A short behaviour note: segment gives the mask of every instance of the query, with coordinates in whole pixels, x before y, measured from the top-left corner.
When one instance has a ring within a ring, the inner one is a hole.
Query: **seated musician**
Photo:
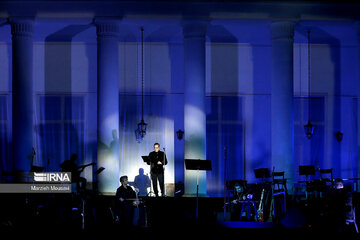
[[[85,165],[79,166],[76,163],[77,158],[78,160],[78,155],[76,154],[72,154],[70,158],[70,160],[66,160],[62,163],[60,165],[61,169],[62,167],[62,172],[71,172],[71,179],[73,183],[76,183],[76,187],[77,191],[81,190],[85,190],[86,186],[86,179],[82,177],[80,177],[81,172],[83,171],[86,166]]]
[[[231,220],[233,221],[240,220],[241,216],[240,217],[241,209],[241,203],[238,202],[246,199],[246,193],[244,187],[240,185],[240,184],[236,182],[234,185],[234,190],[233,194],[234,198],[231,202]]]
[[[116,208],[116,214],[120,223],[125,226],[129,226],[132,225],[134,212],[134,207],[135,207],[139,205],[139,201],[135,200],[137,195],[135,191],[139,191],[137,189],[133,190],[131,186],[128,185],[128,177],[126,176],[121,176],[120,178],[121,186],[117,189],[116,194],[115,206]]]
[[[339,178],[335,179],[333,188],[329,196],[329,214],[328,218],[327,218],[332,229],[338,232],[358,232],[357,226],[355,220],[355,214],[352,202],[352,194],[350,190],[344,187],[344,183],[342,179]]]
[[[239,183],[235,183],[234,186],[234,195],[235,199],[233,201],[234,204],[237,203],[238,200],[245,200],[246,198],[246,193],[244,187],[240,186],[240,184]]]

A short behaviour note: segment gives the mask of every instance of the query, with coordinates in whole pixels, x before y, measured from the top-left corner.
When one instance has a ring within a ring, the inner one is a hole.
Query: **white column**
[[[205,44],[207,21],[191,20],[186,20],[183,24],[184,46],[184,74],[185,78],[184,99],[184,118],[185,146],[184,150],[185,154],[185,159],[206,159],[206,123],[205,100]],[[197,188],[197,175],[196,171],[185,169],[185,195],[192,195],[196,194]],[[206,171],[199,171],[199,195],[206,195]]]
[[[97,167],[103,167],[106,169],[98,175],[98,190],[102,193],[114,193],[119,185],[119,105],[119,91],[118,54],[118,22],[113,19],[96,19],[95,22],[97,33],[97,72],[98,82],[97,95],[98,105],[97,103],[98,120],[97,124],[98,128],[98,154]]]
[[[12,99],[12,136],[14,167],[19,170],[30,171],[31,157],[33,145],[33,20],[25,18],[10,18],[12,39]]]
[[[285,171],[286,178],[293,179],[294,175],[294,124],[293,101],[293,49],[294,23],[289,21],[280,21],[271,23],[272,60],[271,68],[272,72],[271,109],[271,134],[272,156],[272,163],[275,168],[275,171]]]

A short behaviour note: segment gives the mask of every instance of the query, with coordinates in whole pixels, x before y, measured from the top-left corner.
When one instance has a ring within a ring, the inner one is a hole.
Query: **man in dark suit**
[[[165,196],[164,179],[164,165],[167,165],[168,161],[167,160],[166,155],[164,152],[160,151],[160,144],[155,142],[154,147],[154,151],[149,154],[150,163],[151,169],[151,178],[153,185],[154,192],[157,198],[159,196],[158,193],[157,182],[159,182],[161,192],[162,196]]]

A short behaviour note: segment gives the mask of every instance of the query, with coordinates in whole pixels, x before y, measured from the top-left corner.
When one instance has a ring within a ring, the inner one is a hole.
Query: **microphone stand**
[[[151,160],[151,158],[147,163],[149,166],[150,170],[148,174],[145,174],[149,177],[150,183],[150,189],[146,196],[148,197],[152,197],[154,193],[152,190],[153,183],[152,182],[152,175],[151,170],[153,162],[152,164]]]
[[[31,160],[31,168],[34,164],[34,160],[36,153],[34,146],[32,149]]]
[[[164,180],[163,185],[164,183],[164,190],[163,188],[164,192],[162,193],[165,197],[165,188],[166,190],[165,183],[165,159],[166,159],[165,155],[166,157],[165,152],[165,148],[163,148],[163,154],[164,152],[163,157],[163,174]]]
[[[225,222],[227,209],[226,203],[227,191],[226,181],[227,177],[227,175],[226,177],[227,171],[226,172],[227,162],[227,148],[225,145],[224,150],[224,166],[225,164],[224,173],[224,209],[223,218]]]
[[[148,195],[145,195],[151,197],[154,192],[152,192],[151,188],[152,190],[152,186],[151,171],[151,165],[150,167],[150,173],[148,174],[147,172],[146,176],[149,177],[150,181],[150,188],[149,193],[146,194]],[[150,178],[149,176],[150,174]]]

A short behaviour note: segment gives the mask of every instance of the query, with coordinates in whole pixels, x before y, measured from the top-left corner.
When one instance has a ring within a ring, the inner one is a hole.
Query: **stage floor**
[[[34,229],[52,233],[56,232],[99,233],[112,233],[127,232],[146,235],[155,233],[170,232],[172,236],[193,236],[193,234],[212,236],[214,234],[234,234],[238,235],[247,234],[266,237],[272,236],[300,234],[306,236],[315,236],[319,234],[334,233],[322,224],[321,212],[318,207],[322,204],[321,200],[309,202],[301,202],[293,201],[291,196],[288,197],[287,212],[282,219],[274,222],[269,219],[265,222],[246,221],[230,221],[221,217],[224,213],[223,208],[224,202],[223,198],[199,197],[198,219],[196,216],[196,198],[190,197],[151,197],[142,199],[145,203],[135,210],[135,214],[146,214],[146,222],[125,226],[115,220],[114,215],[114,196],[86,195],[83,199],[75,197],[70,194],[0,194],[0,232],[30,232],[34,233]],[[84,211],[81,210],[84,205]]]

